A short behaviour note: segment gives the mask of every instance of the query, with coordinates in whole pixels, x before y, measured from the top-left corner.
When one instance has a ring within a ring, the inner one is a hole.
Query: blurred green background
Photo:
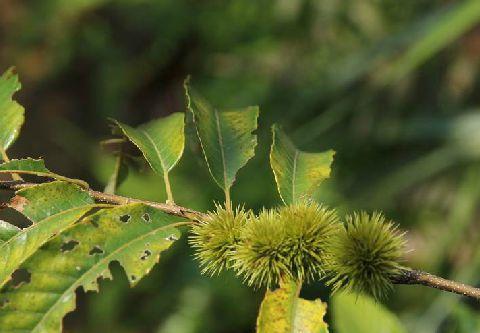
[[[185,0],[1,0],[0,5],[0,72],[14,65],[24,86],[16,97],[27,109],[27,123],[17,144],[10,150],[11,157],[44,157],[50,169],[89,181],[95,189],[102,189],[113,166],[112,157],[99,149],[98,141],[109,138],[108,116],[133,125],[185,109],[182,82],[189,73],[195,86],[218,107],[261,105],[258,155],[240,171],[232,193],[234,201],[255,209],[281,204],[268,163],[271,123],[280,122],[302,150],[337,150],[332,178],[323,184],[317,198],[346,212],[355,209],[382,210],[408,232],[408,265],[479,286],[480,280],[480,1],[414,0],[259,0],[255,1]],[[250,290],[230,273],[212,279],[201,276],[184,238],[135,289],[129,289],[121,268],[113,265],[115,280],[101,282],[101,294],[79,294],[79,308],[65,319],[66,332],[171,333],[219,332],[226,333],[252,332],[263,290]],[[464,299],[421,287],[397,287],[385,305],[399,315],[409,332],[480,332],[480,306]],[[201,210],[212,209],[214,200],[222,200],[222,193],[211,181],[190,125],[184,157],[171,176],[177,203]],[[131,173],[118,192],[134,197],[165,201],[162,179],[145,167]],[[304,297],[328,299],[328,290],[320,283],[305,287]]]

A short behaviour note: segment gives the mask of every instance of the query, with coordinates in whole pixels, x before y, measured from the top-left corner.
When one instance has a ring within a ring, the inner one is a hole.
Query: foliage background
[[[197,87],[220,107],[260,105],[261,111],[258,154],[240,173],[232,194],[235,201],[256,209],[281,204],[267,160],[271,123],[280,122],[303,150],[337,150],[332,178],[323,185],[318,198],[345,211],[355,209],[380,209],[407,229],[410,251],[407,260],[411,266],[476,285],[480,284],[480,113],[478,107],[480,103],[480,8],[478,0],[460,1],[434,0],[281,0],[277,1],[107,0],[1,0],[0,5],[0,71],[15,65],[24,87],[17,97],[27,110],[26,128],[10,155],[44,157],[52,170],[89,181],[95,188],[103,188],[113,164],[111,158],[99,149],[98,141],[109,137],[108,116],[133,125],[185,109],[182,82],[188,73]],[[201,277],[184,238],[136,289],[129,289],[120,268],[116,267],[115,281],[102,282],[102,294],[80,294],[80,308],[66,319],[67,332],[100,332],[106,330],[123,333],[144,332],[166,333],[223,332],[251,332],[263,291],[252,291],[228,273],[213,279]],[[399,315],[410,332],[480,332],[480,306],[450,295],[420,287],[398,287],[386,305]],[[210,209],[223,196],[210,179],[190,125],[185,155],[171,176],[177,202],[201,210]],[[165,201],[162,179],[146,169],[131,172],[128,180],[120,189],[120,194]],[[328,292],[320,283],[307,286],[304,297],[328,299]]]

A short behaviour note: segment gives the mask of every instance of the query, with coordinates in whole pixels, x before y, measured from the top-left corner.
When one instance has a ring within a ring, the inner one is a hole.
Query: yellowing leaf
[[[12,67],[0,77],[0,150],[4,153],[17,138],[24,121],[24,109],[22,106],[12,99],[13,94],[21,88],[21,85],[16,74],[14,74]]]
[[[137,128],[133,128],[129,126],[116,121],[116,124],[127,138],[138,147],[151,167],[155,172],[164,176],[167,193],[169,200],[173,202],[168,174],[178,162],[183,153],[185,141],[184,128],[184,113],[174,113],[169,116],[152,121]]]
[[[267,290],[265,297],[261,305],[257,322],[257,333],[328,333],[328,327],[323,318],[326,312],[326,304],[321,302],[319,299],[312,301],[299,298],[300,285],[291,281],[283,283],[278,289],[273,291]]]
[[[119,262],[123,267],[132,286],[149,272],[159,259],[161,252],[167,249],[181,236],[176,227],[183,224],[179,218],[173,217],[151,207],[141,204],[132,204],[97,212],[69,228],[47,243],[20,267],[30,273],[30,281],[15,288],[7,286],[0,295],[0,304],[4,305],[0,310],[0,332],[60,333],[62,329],[62,318],[75,308],[75,290],[80,287],[87,291],[98,291],[98,278],[111,278],[109,266],[113,262]]]
[[[294,322],[294,333],[328,333],[328,325],[324,322],[323,318],[326,312],[326,303],[322,303],[320,299],[318,299],[311,301],[299,298],[297,301],[297,304]]]
[[[52,237],[77,221],[95,206],[92,198],[84,191],[74,184],[63,182],[52,182],[20,190],[11,201],[10,206],[23,214],[34,223],[25,229],[19,229],[13,226],[5,224],[0,224],[0,269],[0,288],[4,286],[10,279],[12,273]]]
[[[341,333],[386,333],[405,333],[407,332],[398,318],[386,308],[368,296],[348,293],[339,293],[334,295],[332,302],[333,316],[332,320],[336,332]]]
[[[333,161],[334,151],[330,150],[318,153],[310,153],[301,151],[297,149],[286,135],[278,126],[274,125],[272,129],[273,140],[270,153],[270,162],[275,178],[280,196],[285,204],[289,204],[295,202],[303,197],[311,195],[321,182],[330,176],[331,169],[331,165]]]
[[[259,108],[255,106],[238,109],[219,111],[215,109],[201,96],[197,93],[188,89],[186,85],[186,91],[189,108],[193,114],[197,132],[210,173],[215,181],[225,192],[227,204],[230,202],[230,189],[235,180],[238,170],[244,166],[254,155],[255,148],[257,144],[257,136],[251,133],[257,129],[257,121],[259,113]]]

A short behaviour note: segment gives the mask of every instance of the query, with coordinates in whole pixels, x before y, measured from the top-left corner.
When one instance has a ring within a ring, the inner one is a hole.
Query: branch
[[[415,270],[406,269],[402,273],[402,274],[392,279],[392,282],[396,284],[415,285],[421,285],[445,291],[454,293],[468,297],[473,298],[480,301],[480,288],[476,288],[462,283],[449,280],[442,278],[426,272]]]
[[[205,214],[194,210],[173,204],[161,203],[150,201],[131,198],[92,190],[93,189],[87,189],[89,195],[97,201],[100,202],[117,205],[122,205],[132,203],[142,203],[160,210],[168,214],[185,218],[190,220],[197,221],[201,220],[205,215]],[[11,190],[18,190],[31,187],[38,185],[37,183],[31,183],[20,181],[0,181],[0,189]]]
[[[393,278],[392,281],[394,284],[415,285],[421,285],[441,290],[458,294],[475,299],[480,301],[480,289],[457,282],[449,280],[421,271],[409,269],[405,269],[401,274]],[[174,204],[162,203],[137,199],[111,194],[101,192],[88,189],[89,195],[93,197],[96,201],[116,205],[122,205],[132,203],[142,203],[158,209],[168,214],[181,217],[195,221],[199,221],[206,217],[204,213],[180,206]],[[0,181],[0,189],[13,190],[14,191],[38,185],[37,183],[29,183],[22,181]],[[0,203],[0,209],[9,206],[4,204]]]

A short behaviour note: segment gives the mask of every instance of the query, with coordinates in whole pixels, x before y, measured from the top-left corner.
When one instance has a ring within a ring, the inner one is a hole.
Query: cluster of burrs
[[[195,249],[195,256],[199,261],[204,274],[215,275],[226,269],[233,269],[248,285],[256,287],[266,286],[271,288],[279,284],[282,279],[292,279],[306,282],[324,280],[336,290],[344,289],[372,294],[375,298],[382,298],[392,287],[392,279],[403,271],[401,263],[405,245],[404,236],[395,225],[379,213],[368,214],[364,212],[347,216],[343,222],[335,211],[311,201],[304,201],[291,205],[262,211],[257,215],[240,207],[232,211],[217,205],[215,212],[209,212],[204,220],[194,226],[189,241]]]

